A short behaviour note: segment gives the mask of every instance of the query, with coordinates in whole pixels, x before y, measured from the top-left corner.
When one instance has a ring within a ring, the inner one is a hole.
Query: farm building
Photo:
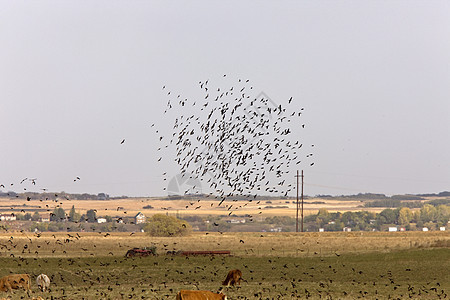
[[[424,227],[423,226],[422,231],[428,231],[430,230],[426,227]]]
[[[282,232],[282,227],[274,227],[276,228],[272,228],[271,227],[270,232]]]
[[[135,224],[139,224],[147,222],[146,221],[146,217],[143,213],[139,212],[135,217]]]
[[[349,227],[344,227],[343,230],[345,232],[351,232],[351,228]]]
[[[100,223],[106,223],[107,222],[106,218],[97,218],[97,222]]]
[[[227,220],[226,223],[237,224],[241,223],[245,223],[245,219],[240,220],[234,219],[229,219],[231,220]]]
[[[398,228],[396,227],[388,227],[388,231],[390,232],[394,232],[398,231]]]
[[[50,213],[48,213],[40,215],[39,220],[41,222],[50,222]]]
[[[442,227],[444,226],[440,227],[440,231],[445,231],[446,229],[446,227]]]
[[[14,221],[16,220],[16,216],[13,214],[1,214],[0,216],[0,220],[3,221]]]

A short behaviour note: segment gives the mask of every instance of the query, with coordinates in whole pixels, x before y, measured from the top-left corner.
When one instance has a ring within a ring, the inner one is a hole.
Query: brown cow
[[[242,278],[242,273],[239,269],[229,270],[227,277],[222,283],[222,285],[227,286],[234,286],[237,284],[241,285],[240,284],[240,282]]]
[[[30,275],[28,274],[14,274],[12,275],[8,275],[1,278],[0,279],[0,291],[9,292],[7,291],[12,292],[13,288],[14,289],[24,288],[27,292],[29,291],[31,286],[30,283]]]
[[[176,297],[176,300],[227,300],[227,298],[224,294],[220,293],[221,294],[214,293],[210,291],[194,290],[183,290],[179,291]]]

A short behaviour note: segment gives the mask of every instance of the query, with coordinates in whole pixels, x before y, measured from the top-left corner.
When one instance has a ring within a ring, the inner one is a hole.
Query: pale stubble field
[[[87,210],[95,209],[98,216],[124,217],[125,216],[132,217],[141,212],[148,216],[159,213],[183,216],[186,215],[192,215],[205,216],[210,215],[215,216],[232,214],[240,216],[248,215],[257,216],[261,214],[264,216],[290,216],[295,217],[296,211],[296,204],[293,199],[287,200],[255,200],[251,202],[245,200],[235,201],[227,200],[218,208],[219,201],[215,200],[203,199],[199,201],[195,199],[189,200],[173,200],[154,198],[133,198],[106,200],[76,200],[58,199],[57,201],[47,200],[33,200],[0,198],[0,208],[3,213],[14,212],[32,212],[34,208],[38,208],[49,214],[57,207],[62,207],[67,213],[73,205],[78,213],[85,214]],[[305,200],[304,209],[304,215],[315,214],[320,208],[324,208],[331,212],[359,211],[363,209],[367,211],[378,212],[383,209],[377,208],[362,208],[362,201],[350,200],[334,200],[315,198]],[[143,208],[149,205],[154,208],[149,209]],[[323,202],[323,204],[311,203],[313,202]]]

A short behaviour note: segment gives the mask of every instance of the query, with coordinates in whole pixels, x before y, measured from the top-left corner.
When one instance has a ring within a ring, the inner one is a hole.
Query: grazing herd
[[[13,293],[13,290],[23,288],[28,294],[31,289],[31,282],[29,274],[12,274],[0,278],[0,291]],[[176,300],[227,300],[227,296],[221,293],[214,293],[210,291],[194,290],[180,290],[176,296]],[[238,269],[234,269],[229,271],[225,279],[221,284],[225,286],[235,286],[236,284],[240,285],[241,280],[245,281],[242,277],[242,272]],[[43,292],[49,291],[50,281],[48,276],[44,274],[39,274],[36,279],[36,283],[39,289]]]
[[[22,288],[28,293],[31,289],[31,282],[29,274],[14,274],[8,275],[0,278],[0,291],[7,292],[13,292],[13,290]],[[48,291],[50,284],[50,280],[48,276],[44,274],[40,274],[37,278],[36,281],[38,288],[43,292]]]

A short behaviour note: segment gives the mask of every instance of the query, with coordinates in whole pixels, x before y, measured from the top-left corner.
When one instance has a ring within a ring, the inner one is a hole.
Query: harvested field
[[[41,200],[33,200],[0,198],[0,212],[5,213],[18,213],[39,211],[39,213],[50,213],[57,207],[61,207],[68,212],[73,205],[78,213],[85,214],[87,210],[95,209],[98,216],[107,216],[131,217],[142,211],[147,217],[157,213],[164,213],[177,214],[181,216],[186,215],[197,215],[201,216],[214,215],[227,215],[231,212],[234,214],[242,216],[247,214],[256,215],[264,208],[264,216],[295,216],[296,204],[294,200],[265,200],[249,202],[244,200],[235,202],[225,202],[223,206],[217,207],[219,202],[215,200],[201,199],[200,203],[195,200],[175,200],[148,198],[134,198],[107,200],[69,200],[63,199],[63,201]],[[335,212],[356,211],[365,210],[375,212],[379,212],[383,208],[362,208],[362,201],[346,200],[333,200],[327,199],[315,198],[313,199],[308,199],[304,205],[305,215],[314,214],[321,208],[325,208],[330,212]],[[154,208],[143,208],[150,206]],[[234,205],[230,210],[230,205]]]

